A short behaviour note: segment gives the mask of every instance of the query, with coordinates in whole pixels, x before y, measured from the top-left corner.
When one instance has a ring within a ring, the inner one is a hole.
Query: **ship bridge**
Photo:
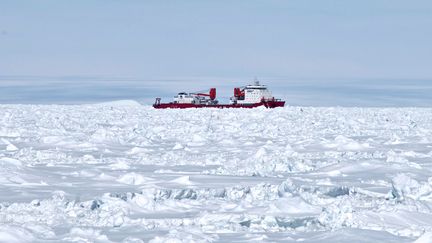
[[[268,90],[266,85],[261,85],[258,80],[255,80],[254,84],[252,85],[248,85],[243,88],[235,88],[234,91],[234,95],[231,99],[232,103],[237,104],[253,104],[261,102],[263,100],[269,100],[274,99],[272,93]]]

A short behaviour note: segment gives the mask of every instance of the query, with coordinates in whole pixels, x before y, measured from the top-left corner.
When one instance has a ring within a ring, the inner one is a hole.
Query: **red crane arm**
[[[211,100],[214,100],[216,97],[216,88],[212,88],[209,90],[209,94],[203,93],[196,93],[196,95],[201,96],[205,96],[210,97]]]

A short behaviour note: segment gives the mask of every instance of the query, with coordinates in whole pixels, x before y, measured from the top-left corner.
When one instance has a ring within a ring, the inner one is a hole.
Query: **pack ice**
[[[130,101],[90,105],[0,105],[0,242],[259,242],[321,241],[330,242],[432,242],[432,108],[331,108],[289,107],[273,109],[220,109],[158,110]]]

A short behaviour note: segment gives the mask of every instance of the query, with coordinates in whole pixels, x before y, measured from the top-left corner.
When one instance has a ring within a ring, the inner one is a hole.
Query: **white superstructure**
[[[270,100],[274,99],[273,95],[272,95],[271,91],[268,90],[266,85],[260,85],[258,80],[257,82],[257,79],[253,85],[248,85],[241,89],[240,88],[236,88],[234,92],[234,96],[232,97],[231,98],[232,103],[237,104],[252,104],[259,103],[263,100]]]
[[[198,103],[198,98],[196,96],[188,94],[184,92],[180,92],[182,93],[178,93],[178,95],[174,97],[174,103]]]
[[[192,93],[181,92],[176,96],[174,98],[173,104],[197,104],[201,105],[206,104],[217,104],[218,102],[216,99],[216,90],[215,88],[211,88],[209,92],[210,93],[198,93],[200,92]]]

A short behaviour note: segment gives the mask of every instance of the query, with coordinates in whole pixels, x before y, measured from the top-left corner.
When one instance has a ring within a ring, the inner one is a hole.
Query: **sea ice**
[[[358,242],[430,242],[432,229],[432,108],[395,108],[289,107],[273,109],[222,109],[156,110],[149,106],[142,106],[133,100],[90,105],[0,105],[0,146],[0,242],[51,242],[68,241],[91,242],[273,242],[299,241]]]

